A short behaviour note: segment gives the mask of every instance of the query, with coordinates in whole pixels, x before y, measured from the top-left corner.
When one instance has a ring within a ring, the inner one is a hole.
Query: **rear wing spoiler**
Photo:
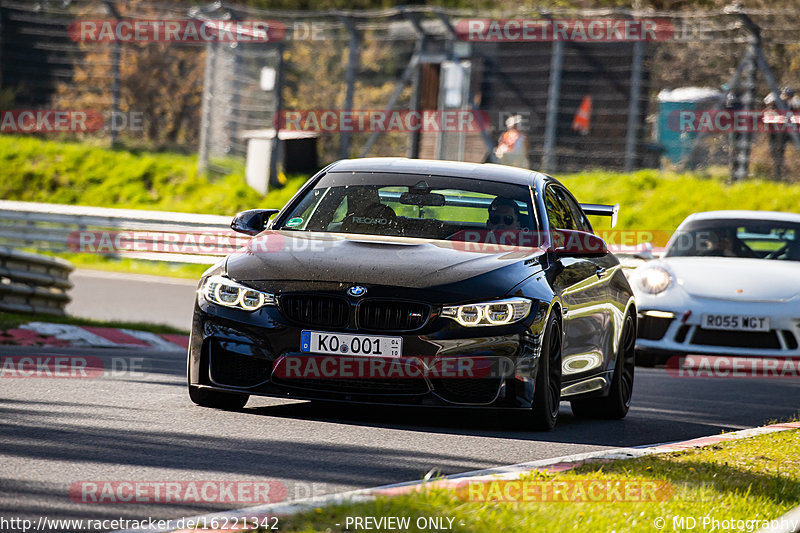
[[[600,204],[580,204],[581,207],[587,215],[602,216],[606,216],[611,217],[611,225],[612,229],[616,225],[619,209],[619,204],[610,205]]]

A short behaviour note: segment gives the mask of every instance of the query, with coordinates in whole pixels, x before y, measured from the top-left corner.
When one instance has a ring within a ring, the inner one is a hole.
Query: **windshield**
[[[413,174],[334,173],[323,176],[281,222],[277,229],[300,231],[335,232],[387,236],[398,236],[437,239],[470,240],[469,234],[480,230],[511,232],[532,232],[536,227],[530,189],[525,186],[483,180]]]
[[[772,260],[800,261],[800,224],[790,222],[755,220],[729,220],[699,221],[688,225],[673,236],[664,257],[694,256],[755,258]]]

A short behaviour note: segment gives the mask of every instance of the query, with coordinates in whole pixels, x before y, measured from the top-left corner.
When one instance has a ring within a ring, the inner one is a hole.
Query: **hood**
[[[538,257],[544,253],[541,249],[422,239],[343,234],[283,231],[266,231],[251,240],[247,247],[229,256],[226,266],[227,275],[236,280],[272,282],[279,281],[325,282],[404,287],[412,289],[442,288],[479,277],[484,277],[480,292],[489,291],[495,297],[504,294],[525,278],[542,269]]]
[[[661,261],[672,273],[680,286],[688,293],[694,296],[739,301],[766,302],[782,302],[800,296],[800,262],[742,258],[712,257],[673,257]]]

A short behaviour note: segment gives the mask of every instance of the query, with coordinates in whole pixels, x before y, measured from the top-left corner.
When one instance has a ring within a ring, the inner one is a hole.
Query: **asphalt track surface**
[[[68,293],[72,299],[65,310],[72,316],[102,320],[133,321],[166,324],[186,331],[190,329],[194,298],[197,285],[196,280],[107,272],[85,269],[76,269],[69,277],[74,286]]]
[[[758,425],[796,413],[800,382],[795,379],[706,379],[673,377],[663,369],[637,369],[633,406],[627,418],[620,421],[587,421],[574,418],[567,403],[563,404],[558,425],[553,432],[539,433],[524,430],[522,415],[497,416],[489,413],[395,408],[319,407],[306,403],[254,397],[242,412],[226,412],[196,407],[187,398],[185,383],[185,353],[114,349],[96,350],[1,347],[0,356],[59,354],[96,357],[106,369],[117,368],[94,378],[0,378],[0,517],[47,518],[173,518],[248,506],[244,504],[81,504],[70,499],[69,488],[79,481],[278,481],[285,486],[288,499],[419,479],[432,469],[448,474],[596,450],[675,441]]]

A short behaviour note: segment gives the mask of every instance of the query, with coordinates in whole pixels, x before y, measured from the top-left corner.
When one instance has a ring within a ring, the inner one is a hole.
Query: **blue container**
[[[663,90],[658,94],[659,108],[657,127],[657,140],[663,148],[663,153],[673,163],[678,163],[691,152],[695,140],[697,136],[697,132],[680,132],[678,126],[678,121],[674,118],[681,111],[710,109],[716,100],[724,94],[720,90],[705,88],[686,87],[673,90]],[[674,114],[670,121],[670,114]]]

